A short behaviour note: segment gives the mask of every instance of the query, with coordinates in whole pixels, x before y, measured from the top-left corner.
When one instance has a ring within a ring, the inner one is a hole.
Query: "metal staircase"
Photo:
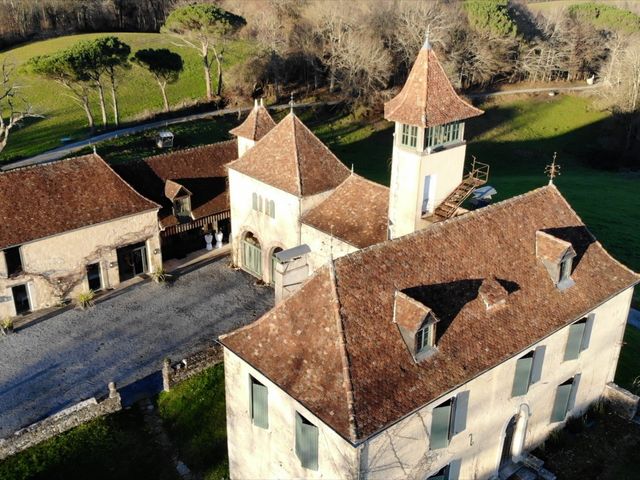
[[[435,222],[445,220],[454,216],[456,212],[461,205],[473,192],[477,188],[483,185],[488,181],[489,171],[489,165],[484,163],[478,162],[474,158],[471,169],[463,178],[463,180],[456,188],[435,210],[432,215],[422,217]]]

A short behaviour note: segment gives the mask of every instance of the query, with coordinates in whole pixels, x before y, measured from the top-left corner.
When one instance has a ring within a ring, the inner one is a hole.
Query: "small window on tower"
[[[418,127],[404,124],[402,126],[401,144],[410,147],[415,148],[417,144]]]

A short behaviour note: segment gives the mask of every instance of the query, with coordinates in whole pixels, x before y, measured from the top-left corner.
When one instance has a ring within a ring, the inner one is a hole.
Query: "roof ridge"
[[[294,146],[294,156],[295,158],[294,163],[296,167],[297,175],[297,183],[300,196],[303,196],[303,191],[302,178],[300,164],[300,159],[299,152],[298,141],[296,133],[296,124],[298,119],[293,110],[288,114],[292,117],[292,121]]]
[[[35,169],[37,168],[51,166],[60,163],[75,160],[85,159],[91,157],[99,155],[92,152],[88,153],[88,154],[52,160],[33,164],[15,167],[16,168],[9,168],[6,170],[0,170],[0,175],[9,174],[9,173],[23,171]],[[9,164],[7,167],[11,166]]]
[[[162,206],[155,202],[142,195],[110,166],[101,156],[97,154],[91,154],[95,157],[106,166],[109,171],[113,174],[137,196],[153,205],[158,209],[162,209]]]
[[[340,310],[340,301],[337,288],[337,278],[333,259],[330,259],[328,266],[332,293],[334,297],[333,305],[339,337],[338,338],[338,343],[341,355],[342,370],[343,376],[343,385],[346,391],[349,425],[349,433],[352,441],[357,441],[357,428],[355,410],[353,383],[352,384],[348,350],[346,344],[346,338]]]
[[[196,150],[203,149],[207,147],[211,147],[228,143],[236,142],[236,139],[228,139],[228,140],[195,146],[163,153],[153,155],[145,157],[142,157],[132,162],[127,162],[125,163],[143,162],[147,160],[152,159],[170,156],[175,154],[189,152]]]
[[[470,211],[462,215],[456,216],[440,222],[435,223],[427,227],[402,236],[381,242],[358,250],[335,260],[338,262],[346,261],[353,257],[360,256],[369,251],[382,248],[390,242],[406,241],[406,239],[441,230],[447,225],[455,223],[467,222],[479,216],[484,216],[495,210],[504,208],[525,198],[542,193],[551,187],[546,185],[521,194],[511,197],[500,202],[483,207],[479,209]]]

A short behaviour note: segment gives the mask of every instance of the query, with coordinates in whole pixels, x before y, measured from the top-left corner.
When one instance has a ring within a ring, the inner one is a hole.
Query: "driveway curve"
[[[0,438],[20,428],[87,398],[106,395],[108,381],[115,381],[118,389],[158,372],[165,356],[177,360],[192,352],[211,344],[219,335],[251,322],[273,306],[273,291],[269,288],[256,286],[254,280],[243,272],[229,269],[227,258],[223,258],[179,277],[171,285],[163,286],[148,282],[137,285],[99,303],[89,311],[69,310],[11,335],[0,338]]]

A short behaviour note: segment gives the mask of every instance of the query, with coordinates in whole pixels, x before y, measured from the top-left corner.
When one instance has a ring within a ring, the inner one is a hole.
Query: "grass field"
[[[617,384],[640,396],[640,330],[630,326],[627,326],[623,342],[623,345],[616,372],[615,381]]]
[[[13,131],[7,147],[0,155],[0,162],[33,155],[60,145],[60,139],[64,137],[79,139],[89,134],[84,113],[67,95],[64,88],[52,81],[37,77],[28,72],[24,65],[33,56],[53,53],[66,48],[79,41],[113,34],[131,46],[132,53],[143,48],[168,48],[182,55],[184,62],[184,70],[178,82],[167,87],[170,104],[174,105],[205,98],[205,85],[200,58],[195,50],[174,45],[175,40],[169,35],[146,33],[103,33],[68,36],[33,43],[0,53],[0,63],[5,59],[16,66],[18,75],[16,79],[24,96],[29,99],[35,111],[45,115],[45,119],[36,119],[26,123],[23,128]],[[132,121],[162,110],[162,100],[159,88],[151,75],[140,67],[132,66],[123,76],[120,82],[119,99],[122,122]],[[254,47],[244,42],[233,42],[227,48],[224,58],[224,69],[245,58]],[[94,97],[93,109],[97,127],[101,125],[98,102]]]
[[[141,415],[137,409],[133,409],[120,412],[98,419],[67,432],[0,462],[0,479],[7,480],[44,479],[49,480],[113,480],[140,480],[144,479],[165,480],[180,480],[171,462],[153,442],[145,429]]]
[[[206,480],[216,480],[228,477],[228,472],[224,378],[224,364],[219,364],[182,383],[169,392],[163,392],[158,399],[158,409],[174,444],[178,448],[179,456],[191,469],[199,473]]]

